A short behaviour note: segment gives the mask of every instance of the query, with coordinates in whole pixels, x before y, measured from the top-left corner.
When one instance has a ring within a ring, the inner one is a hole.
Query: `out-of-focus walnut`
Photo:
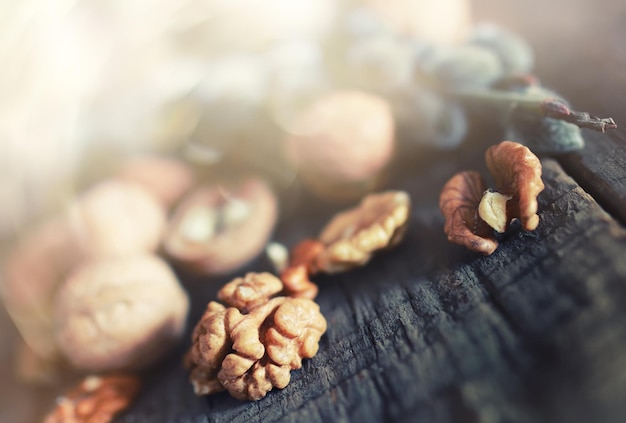
[[[137,370],[147,367],[166,354],[179,339],[183,332],[188,308],[188,299],[173,273],[165,262],[153,255],[141,254],[128,256],[104,257],[85,263],[76,269],[59,289],[55,303],[55,334],[59,347],[72,365],[79,369],[94,372],[122,370]]]
[[[69,217],[76,237],[81,240],[84,249],[92,255],[121,255],[145,251],[155,251],[159,244],[165,227],[165,211],[163,207],[152,194],[137,184],[121,180],[111,179],[99,183],[84,193],[69,209]]]
[[[487,255],[492,254],[499,245],[494,237],[492,229],[502,233],[507,230],[511,221],[519,218],[524,230],[535,230],[539,222],[537,197],[544,187],[541,177],[542,170],[540,161],[526,146],[510,141],[504,141],[489,148],[486,153],[486,162],[495,179],[499,191],[487,190],[479,173],[472,171],[461,172],[451,178],[442,189],[439,205],[446,220],[444,229],[449,241],[465,246],[469,249]]]
[[[139,391],[140,381],[136,376],[123,374],[115,374],[104,376],[88,376],[76,387],[63,396],[57,399],[55,409],[45,418],[44,423],[109,423],[113,417],[128,408]]]
[[[244,308],[230,307],[226,308],[215,302],[210,303],[204,315],[194,330],[192,337],[192,346],[186,357],[185,365],[191,372],[190,379],[197,395],[210,394],[225,389],[234,397],[243,400],[260,400],[273,388],[283,389],[290,382],[290,371],[302,367],[302,359],[312,357],[317,353],[319,340],[326,329],[326,321],[313,301],[302,298],[279,297],[269,298],[271,294],[282,290],[281,281],[269,274],[249,274],[244,278],[238,278],[225,287],[219,294],[221,300],[229,304],[241,304]],[[252,284],[255,292],[250,294]],[[264,302],[257,301],[264,298]]]
[[[321,97],[299,116],[291,134],[286,141],[287,152],[290,160],[297,169],[304,182],[317,193],[330,199],[357,198],[374,187],[377,177],[390,160],[394,150],[394,122],[390,106],[384,99],[359,91],[338,91]]]
[[[56,382],[58,374],[55,369],[62,361],[55,341],[52,314],[54,294],[69,272],[83,257],[83,251],[72,234],[67,223],[61,219],[54,219],[37,226],[22,235],[2,266],[3,282],[0,286],[5,306],[29,348],[16,351],[17,367],[21,377],[30,382]],[[32,371],[30,366],[22,366],[26,361],[44,366],[46,371]]]
[[[130,160],[122,166],[116,174],[118,178],[139,184],[154,195],[167,209],[172,206],[195,184],[195,176],[190,166],[181,161],[171,158],[156,156],[141,156]]]
[[[446,220],[444,227],[444,231],[447,235],[450,242],[463,245],[469,249],[487,255],[491,254],[497,248],[498,243],[489,227],[478,215],[478,207],[486,187],[482,178],[478,172],[466,171],[455,175],[445,184],[440,195],[439,206]]]
[[[542,168],[540,161],[526,146],[510,141],[504,141],[499,144],[491,147],[487,151],[485,157],[487,166],[494,177],[497,189],[502,194],[510,196],[512,200],[508,203],[505,217],[506,225],[514,218],[519,218],[524,230],[535,230],[539,222],[537,197],[544,188],[544,184],[541,178]]]
[[[336,215],[320,234],[319,240],[324,246],[324,250],[318,254],[315,260],[315,268],[328,273],[338,272],[367,263],[375,251],[396,245],[404,235],[410,208],[410,198],[405,192],[395,191],[367,195],[357,207]]]
[[[224,274],[235,270],[251,260],[263,250],[277,220],[277,200],[269,186],[259,179],[249,179],[236,188],[228,190],[220,186],[204,187],[194,191],[180,203],[175,211],[164,240],[164,248],[168,255],[199,273],[208,274]]]

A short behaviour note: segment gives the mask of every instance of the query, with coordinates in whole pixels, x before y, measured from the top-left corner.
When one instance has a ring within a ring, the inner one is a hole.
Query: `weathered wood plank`
[[[320,352],[299,371],[293,372],[292,382],[285,390],[272,392],[262,402],[243,403],[222,394],[209,398],[194,398],[177,356],[152,379],[138,402],[121,421],[241,422],[248,421],[359,421],[456,422],[461,421],[536,422],[619,421],[624,406],[620,400],[626,396],[626,333],[624,304],[626,300],[626,230],[613,220],[552,160],[544,160],[545,191],[540,197],[541,224],[535,233],[513,233],[491,257],[481,257],[446,242],[441,229],[444,222],[437,209],[432,187],[442,185],[450,174],[432,167],[429,179],[405,178],[402,183],[416,201],[408,237],[398,249],[377,258],[368,266],[343,275],[320,278],[319,302],[330,326],[320,345]]]
[[[622,224],[626,224],[626,130],[622,128],[603,134],[590,131],[585,132],[586,147],[581,151],[567,154],[559,157],[559,161],[566,171],[610,213],[619,220]]]

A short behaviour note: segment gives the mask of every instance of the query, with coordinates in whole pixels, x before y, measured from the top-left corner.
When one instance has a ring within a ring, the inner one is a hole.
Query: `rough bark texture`
[[[177,359],[153,380],[131,412],[119,421],[241,422],[256,421],[325,422],[329,421],[484,422],[617,422],[626,412],[626,316],[626,263],[626,230],[617,223],[551,159],[543,160],[546,189],[539,197],[541,222],[536,232],[517,231],[506,238],[492,256],[484,257],[447,243],[441,231],[443,220],[430,196],[415,205],[406,241],[397,249],[379,257],[362,269],[321,279],[318,300],[329,326],[317,356],[305,362],[302,370],[293,372],[291,385],[281,391],[272,391],[262,402],[240,402],[223,393],[207,398],[195,398]],[[404,186],[414,198],[424,197],[426,186],[445,184],[444,172],[434,172],[428,180],[403,179]]]

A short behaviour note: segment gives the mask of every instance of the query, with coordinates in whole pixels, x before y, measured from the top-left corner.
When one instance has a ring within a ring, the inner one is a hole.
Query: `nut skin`
[[[163,246],[166,253],[177,262],[200,274],[212,275],[227,274],[249,262],[263,250],[272,232],[277,219],[278,209],[276,196],[267,184],[259,179],[248,179],[235,189],[229,190],[228,195],[245,202],[247,206],[251,208],[248,216],[237,224],[211,234],[207,239],[190,239],[183,234],[183,225],[190,212],[199,208],[214,212],[226,202],[224,189],[217,185],[198,188],[189,194],[178,206],[174,212],[164,239]]]
[[[308,299],[277,296],[269,299],[269,293],[283,290],[280,280],[269,274],[256,274],[252,273],[243,278],[235,279],[220,292],[220,299],[228,304],[243,304],[244,308],[226,307],[214,302],[210,302],[205,313],[194,329],[192,337],[192,346],[185,359],[185,366],[191,371],[190,380],[197,395],[211,394],[226,389],[234,397],[241,400],[260,400],[273,388],[283,389],[289,383],[291,370],[302,368],[302,359],[313,357],[317,351],[320,338],[328,326],[316,303]],[[241,302],[242,297],[266,298],[264,302]],[[247,296],[252,284],[260,295]]]
[[[391,108],[385,100],[376,96],[358,91],[337,91],[318,98],[296,120],[293,132],[286,140],[287,156],[306,185],[318,194],[326,198],[340,200],[348,198],[357,198],[375,186],[377,177],[383,170],[391,158],[395,149],[394,124]]]
[[[55,334],[58,345],[70,363],[76,368],[84,371],[95,372],[138,370],[148,367],[168,352],[177,342],[183,333],[189,304],[188,299],[168,265],[158,257],[146,253],[121,257],[102,257],[85,263],[75,269],[58,291],[54,310]]]
[[[537,228],[539,222],[537,196],[545,187],[541,178],[542,172],[541,162],[527,147],[512,141],[504,141],[499,144],[491,147],[486,151],[485,158],[487,166],[494,177],[498,192],[514,197],[509,203],[510,207],[508,211],[509,221],[513,218],[519,218],[524,230],[531,231]]]
[[[138,184],[151,193],[167,208],[171,207],[188,191],[192,188],[195,183],[195,176],[190,166],[183,162],[172,158],[158,156],[141,156],[131,159],[122,166],[115,175],[120,179]]]
[[[128,408],[140,390],[140,382],[137,376],[126,374],[112,374],[104,376],[88,376],[75,387],[63,396],[58,398],[56,408],[46,416],[43,423],[109,423],[113,417]]]
[[[337,273],[367,263],[375,251],[397,245],[404,235],[410,209],[410,198],[405,192],[397,191],[390,191],[385,193],[370,194],[363,199],[357,207],[338,214],[331,221],[321,232],[319,240],[326,248],[315,258],[315,268],[327,273]]]
[[[439,206],[445,218],[444,231],[447,235],[450,242],[462,245],[471,250],[487,255],[492,254],[498,246],[498,241],[494,238],[491,228],[478,216],[478,206],[486,186],[480,174],[474,171],[465,171],[454,175],[444,186],[440,195]]]
[[[125,255],[143,251],[156,251],[165,228],[165,211],[163,207],[152,194],[137,184],[117,179],[110,179],[101,182],[86,191],[68,210],[68,216],[74,235],[81,243],[83,248],[90,256],[113,255]]]

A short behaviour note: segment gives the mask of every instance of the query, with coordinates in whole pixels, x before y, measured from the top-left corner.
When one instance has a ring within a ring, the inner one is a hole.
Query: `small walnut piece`
[[[485,154],[486,163],[495,180],[497,189],[501,193],[512,197],[508,213],[508,219],[519,218],[524,229],[530,231],[536,229],[539,222],[537,197],[544,188],[544,184],[541,178],[542,172],[541,162],[527,147],[512,141],[504,141],[499,144],[489,148]]]
[[[302,359],[312,357],[317,353],[319,340],[326,329],[326,322],[317,305],[309,299],[277,296],[270,298],[272,294],[283,290],[280,280],[269,274],[255,274],[251,273],[226,285],[219,294],[220,299],[228,304],[239,305],[226,308],[215,302],[211,302],[202,318],[195,328],[192,337],[192,346],[186,357],[185,365],[191,371],[190,379],[197,395],[211,394],[226,389],[233,397],[243,400],[260,400],[274,387],[282,389],[290,382],[290,370],[302,368]]]
[[[440,195],[439,206],[445,218],[444,231],[447,235],[450,242],[462,245],[473,251],[479,252],[485,255],[489,255],[494,252],[498,244],[490,229],[480,218],[478,214],[478,208],[483,192],[486,188],[483,180],[478,172],[466,171],[455,175],[445,184]]]
[[[410,204],[410,199],[407,193],[398,191],[367,195],[356,208],[337,214],[323,230],[318,240],[326,247],[315,259],[315,268],[328,273],[334,273],[367,263],[375,251],[395,245],[403,238],[409,216]]]
[[[493,253],[498,246],[492,230],[502,233],[507,230],[511,221],[518,218],[525,230],[535,230],[539,222],[537,197],[544,187],[541,177],[542,170],[540,161],[528,148],[512,141],[505,141],[489,148],[486,153],[486,162],[495,179],[498,191],[487,190],[480,174],[473,171],[460,172],[449,180],[441,190],[439,206],[446,220],[444,229],[449,241],[465,246],[469,249],[487,255]]]
[[[84,263],[74,271],[59,289],[55,303],[55,333],[58,345],[71,364],[78,369],[94,372],[125,370],[137,370],[147,367],[162,357],[176,344],[183,332],[188,308],[188,299],[173,273],[164,261],[150,254],[140,254],[121,257],[105,257]]]
[[[268,185],[259,179],[249,179],[237,187],[229,190],[219,185],[203,187],[191,192],[177,207],[170,222],[164,241],[164,249],[170,257],[197,272],[204,274],[224,274],[235,270],[251,260],[263,250],[276,222],[278,209],[276,197]]]
[[[109,423],[115,416],[129,407],[139,391],[140,381],[136,376],[124,374],[114,374],[103,376],[87,376],[80,384],[65,395],[58,398],[56,408],[45,418],[44,423]]]

